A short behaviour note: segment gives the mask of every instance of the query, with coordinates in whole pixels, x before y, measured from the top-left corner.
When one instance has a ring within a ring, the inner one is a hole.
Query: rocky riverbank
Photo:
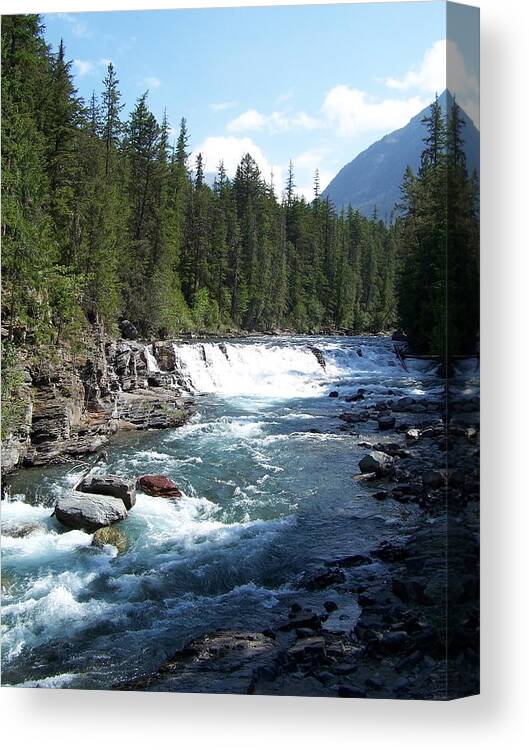
[[[395,398],[390,390],[381,398],[364,390],[342,399],[339,392],[330,392],[337,400],[338,430],[349,434],[366,452],[352,481],[364,483],[383,510],[384,502],[395,501],[414,509],[414,527],[361,555],[356,550],[306,572],[300,579],[288,612],[280,613],[274,625],[263,631],[222,630],[195,639],[164,661],[156,671],[114,686],[121,690],[227,692],[284,695],[396,698],[446,700],[479,692],[479,403],[464,374],[451,380],[446,392],[437,397]],[[358,428],[370,425],[375,439],[360,442]]]
[[[122,339],[111,340],[96,332],[89,336],[82,355],[64,347],[41,361],[21,351],[22,382],[18,394],[20,406],[18,420],[2,443],[2,472],[4,476],[17,468],[57,463],[99,451],[118,430],[158,429],[179,426],[186,422],[193,410],[193,402],[181,387],[171,342],[156,342],[148,348],[146,342]],[[154,347],[159,365],[153,366],[151,357]]]

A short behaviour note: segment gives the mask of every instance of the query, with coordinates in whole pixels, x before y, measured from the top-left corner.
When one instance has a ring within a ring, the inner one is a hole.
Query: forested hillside
[[[201,155],[191,164],[189,160],[191,137],[182,118],[176,143],[170,142],[170,122],[158,122],[149,109],[148,94],[142,92],[125,120],[117,72],[110,63],[101,88],[87,103],[78,98],[64,47],[53,53],[46,45],[36,16],[4,17],[2,37],[3,90],[3,244],[4,324],[12,341],[23,335],[44,338],[73,335],[88,322],[99,320],[111,330],[121,316],[133,321],[142,336],[160,336],[191,328],[265,330],[276,328],[302,332],[327,328],[378,331],[394,322],[395,241],[392,232],[350,210],[337,216],[328,202],[320,200],[315,178],[315,200],[310,204],[296,195],[293,168],[285,186],[272,186],[247,154],[230,181],[221,162],[213,189],[205,184]]]

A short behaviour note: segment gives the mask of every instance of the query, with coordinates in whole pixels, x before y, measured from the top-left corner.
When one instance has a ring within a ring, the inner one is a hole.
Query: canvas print
[[[6,687],[444,700],[476,694],[479,680],[479,10],[446,2],[362,4],[13,15],[2,16],[2,684]]]

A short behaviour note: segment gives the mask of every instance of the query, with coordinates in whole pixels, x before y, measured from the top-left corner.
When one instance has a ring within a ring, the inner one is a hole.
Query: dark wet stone
[[[363,457],[359,462],[359,467],[362,473],[376,472],[379,475],[385,475],[391,472],[394,466],[394,459],[389,455],[381,451],[373,451]]]
[[[379,641],[379,645],[381,650],[386,653],[393,653],[404,650],[410,644],[410,637],[406,631],[394,631],[392,632],[383,633]]]
[[[333,561],[326,564],[333,566],[337,565],[343,567],[354,567],[363,565],[367,565],[372,563],[372,559],[366,555],[358,554],[354,554]]]
[[[134,324],[130,321],[124,318],[119,324],[121,334],[125,339],[134,340],[138,338],[139,334],[138,330]]]
[[[366,690],[358,687],[347,685],[340,685],[338,688],[338,696],[344,698],[364,698],[368,696]]]
[[[301,639],[288,649],[288,656],[297,660],[302,660],[316,656],[325,656],[325,642],[324,638],[317,636],[314,637]]]
[[[392,429],[395,427],[396,421],[395,417],[391,416],[381,416],[378,420],[378,426],[379,430],[383,431]]]
[[[321,618],[316,614],[309,611],[303,611],[298,613],[293,617],[292,617],[286,622],[280,625],[278,629],[281,631],[286,631],[304,628],[312,630],[316,630],[321,628]]]
[[[309,590],[318,590],[346,582],[346,577],[343,571],[338,569],[336,570],[326,570],[316,574],[307,580],[306,585]]]

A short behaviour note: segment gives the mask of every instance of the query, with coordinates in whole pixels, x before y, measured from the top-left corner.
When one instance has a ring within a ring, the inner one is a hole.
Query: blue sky
[[[181,116],[187,117],[192,149],[204,153],[207,171],[213,171],[222,156],[230,173],[244,151],[250,151],[267,177],[273,168],[275,185],[282,187],[289,159],[293,159],[298,190],[309,197],[314,169],[320,169],[322,189],[343,165],[379,137],[401,126],[445,88],[445,7],[443,2],[242,8],[59,14],[44,15],[46,40],[55,48],[63,37],[80,94],[86,98],[100,89],[107,61],[111,59],[116,67],[127,112],[141,93],[149,88],[149,106],[159,118],[166,106],[170,122],[176,130]]]

